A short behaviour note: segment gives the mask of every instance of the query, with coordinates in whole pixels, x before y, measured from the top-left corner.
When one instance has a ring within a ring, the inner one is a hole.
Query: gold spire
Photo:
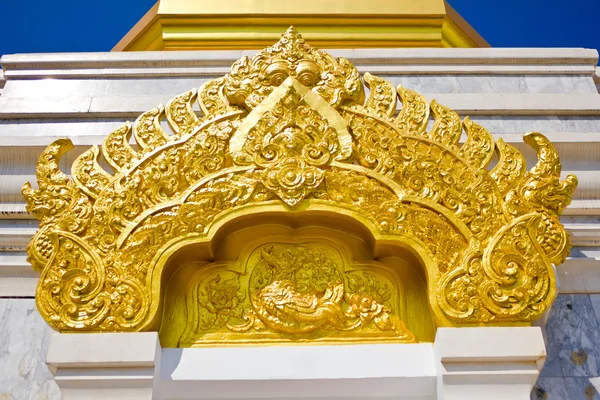
[[[486,41],[444,0],[309,0],[301,1],[261,0],[160,0],[131,30],[115,47],[114,51],[210,49],[258,49],[266,47],[277,40],[280,33],[292,24],[302,31],[306,39],[316,46],[322,48],[374,48],[397,47],[489,47]]]

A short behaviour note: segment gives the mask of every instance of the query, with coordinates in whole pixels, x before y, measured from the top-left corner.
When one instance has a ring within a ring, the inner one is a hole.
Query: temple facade
[[[109,53],[4,54],[0,60],[0,367],[0,399],[396,399],[451,400],[600,399],[600,227],[600,131],[597,50],[492,48],[444,1],[309,1],[302,3],[229,1],[211,5],[189,0],[162,0]]]

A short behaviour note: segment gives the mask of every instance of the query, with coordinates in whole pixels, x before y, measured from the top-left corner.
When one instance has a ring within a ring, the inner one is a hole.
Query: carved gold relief
[[[235,343],[237,339],[249,342],[271,341],[290,342],[306,340],[306,333],[315,341],[329,341],[342,338],[346,340],[359,341],[370,340],[415,342],[415,337],[404,325],[400,317],[399,306],[400,294],[387,267],[376,263],[353,265],[346,262],[337,249],[321,242],[298,243],[267,243],[256,248],[247,255],[243,263],[208,264],[191,279],[186,296],[187,315],[191,316],[179,342],[178,346],[191,346]]]
[[[318,215],[315,225],[340,217],[351,219],[371,233],[374,254],[388,248],[412,249],[426,280],[430,307],[437,326],[527,323],[545,313],[555,297],[556,285],[552,264],[562,263],[570,249],[569,237],[557,218],[570,201],[578,180],[572,175],[561,181],[559,158],[551,143],[540,133],[526,133],[524,140],[538,152],[538,163],[528,172],[520,151],[491,135],[484,127],[413,91],[367,73],[362,80],[353,64],[311,47],[291,28],[276,45],[234,63],[231,72],[148,112],[107,136],[100,152],[95,146],[80,156],[73,165],[72,180],[58,169],[60,157],[73,146],[67,138],[54,142],[41,155],[37,168],[38,189],[26,183],[22,189],[29,211],[42,222],[28,249],[30,263],[43,274],[37,288],[38,309],[49,324],[60,331],[119,331],[156,329],[164,285],[173,268],[168,258],[186,246],[214,241],[229,224],[255,216],[274,218],[285,214]],[[366,270],[349,273],[348,263],[333,260],[313,246],[277,245],[261,248],[259,257],[245,273],[222,265],[202,268],[195,292],[191,335],[225,332],[237,341],[259,331],[269,335],[323,335],[341,340],[372,330],[378,334],[393,332],[397,341],[413,340],[409,330],[384,293],[394,293],[394,284]],[[103,171],[98,160],[100,153],[115,171]],[[486,170],[495,150],[500,159],[491,171]],[[254,278],[262,271],[270,271],[260,285]],[[166,117],[172,132],[168,134],[159,122]],[[196,115],[192,107],[197,99],[203,115]],[[132,134],[138,145],[137,150],[128,145]],[[467,135],[466,143],[458,143],[463,129]],[[365,84],[370,91],[365,101]]]

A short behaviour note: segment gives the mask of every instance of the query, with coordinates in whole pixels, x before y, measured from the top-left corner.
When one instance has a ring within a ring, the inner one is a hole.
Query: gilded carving
[[[527,133],[523,139],[538,152],[538,163],[528,172],[520,151],[493,137],[484,127],[417,93],[366,73],[363,80],[351,62],[312,48],[291,28],[276,45],[234,63],[230,73],[174,98],[109,134],[100,149],[93,147],[75,160],[71,179],[58,168],[60,157],[73,146],[67,138],[56,141],[42,153],[37,168],[38,189],[27,183],[22,187],[28,210],[42,222],[28,249],[30,263],[42,273],[37,292],[38,309],[49,324],[60,331],[119,331],[156,329],[156,315],[161,305],[166,256],[188,243],[210,242],[227,222],[251,215],[318,212],[325,218],[341,216],[358,221],[370,231],[375,243],[412,248],[427,281],[430,309],[437,326],[527,323],[543,314],[552,303],[557,288],[551,265],[562,262],[570,250],[569,236],[557,218],[569,203],[578,181],[571,175],[560,181],[560,161],[552,144],[540,133]],[[338,339],[373,332],[407,342],[414,339],[395,305],[398,283],[377,272],[375,267],[352,270],[347,263],[316,247],[288,243],[263,247],[247,272],[226,264],[202,272],[192,293],[196,306],[188,332],[193,343],[201,335],[225,332],[237,341],[258,334],[289,339],[288,335],[319,335]],[[486,170],[495,150],[500,159],[491,171]],[[100,154],[115,171],[104,171],[98,160]],[[168,135],[160,123],[165,117],[173,133]],[[202,116],[192,109],[197,99]],[[467,135],[466,143],[459,142],[463,129]],[[138,146],[128,144],[133,135]]]
[[[188,287],[186,304],[189,314],[197,317],[191,318],[180,340],[180,344],[191,345],[203,345],[217,341],[226,344],[237,340],[256,341],[264,340],[276,334],[280,341],[304,340],[307,333],[317,340],[329,341],[339,334],[356,341],[366,337],[376,340],[415,341],[415,337],[405,326],[399,316],[398,303],[400,294],[381,266],[354,265],[346,263],[334,247],[318,243],[291,244],[287,243],[267,243],[256,248],[247,256],[245,265],[209,265],[197,273]]]
[[[327,53],[309,46],[297,32],[287,31],[278,43],[261,51],[250,59],[243,57],[232,65],[230,73],[225,77],[223,85],[223,92],[229,104],[242,107],[250,110],[257,106],[289,77],[293,78],[303,86],[310,89],[334,107],[344,104],[362,103],[364,99],[364,90],[362,81],[359,74],[354,65],[344,58],[336,59]]]
[[[192,105],[197,96],[196,89],[193,89],[183,94],[174,98],[168,102],[165,108],[165,112],[169,125],[175,136],[180,137],[188,134],[199,124],[199,119],[196,115],[192,107]]]
[[[129,144],[130,139],[133,133],[131,125],[128,121],[126,124],[109,134],[104,140],[102,144],[102,153],[104,158],[111,166],[116,171],[121,171],[127,169],[134,161],[137,155],[136,153]]]

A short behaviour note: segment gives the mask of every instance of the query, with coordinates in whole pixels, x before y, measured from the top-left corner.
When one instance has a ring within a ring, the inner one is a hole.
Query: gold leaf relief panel
[[[190,280],[185,293],[186,310],[173,311],[188,313],[185,328],[178,342],[179,347],[242,343],[349,342],[379,341],[414,342],[416,338],[403,322],[401,306],[403,293],[393,270],[384,264],[376,262],[355,262],[342,255],[344,250],[324,241],[298,242],[278,242],[265,243],[248,250],[235,262],[209,264],[199,268]],[[162,336],[169,336],[169,332],[161,332]]]

